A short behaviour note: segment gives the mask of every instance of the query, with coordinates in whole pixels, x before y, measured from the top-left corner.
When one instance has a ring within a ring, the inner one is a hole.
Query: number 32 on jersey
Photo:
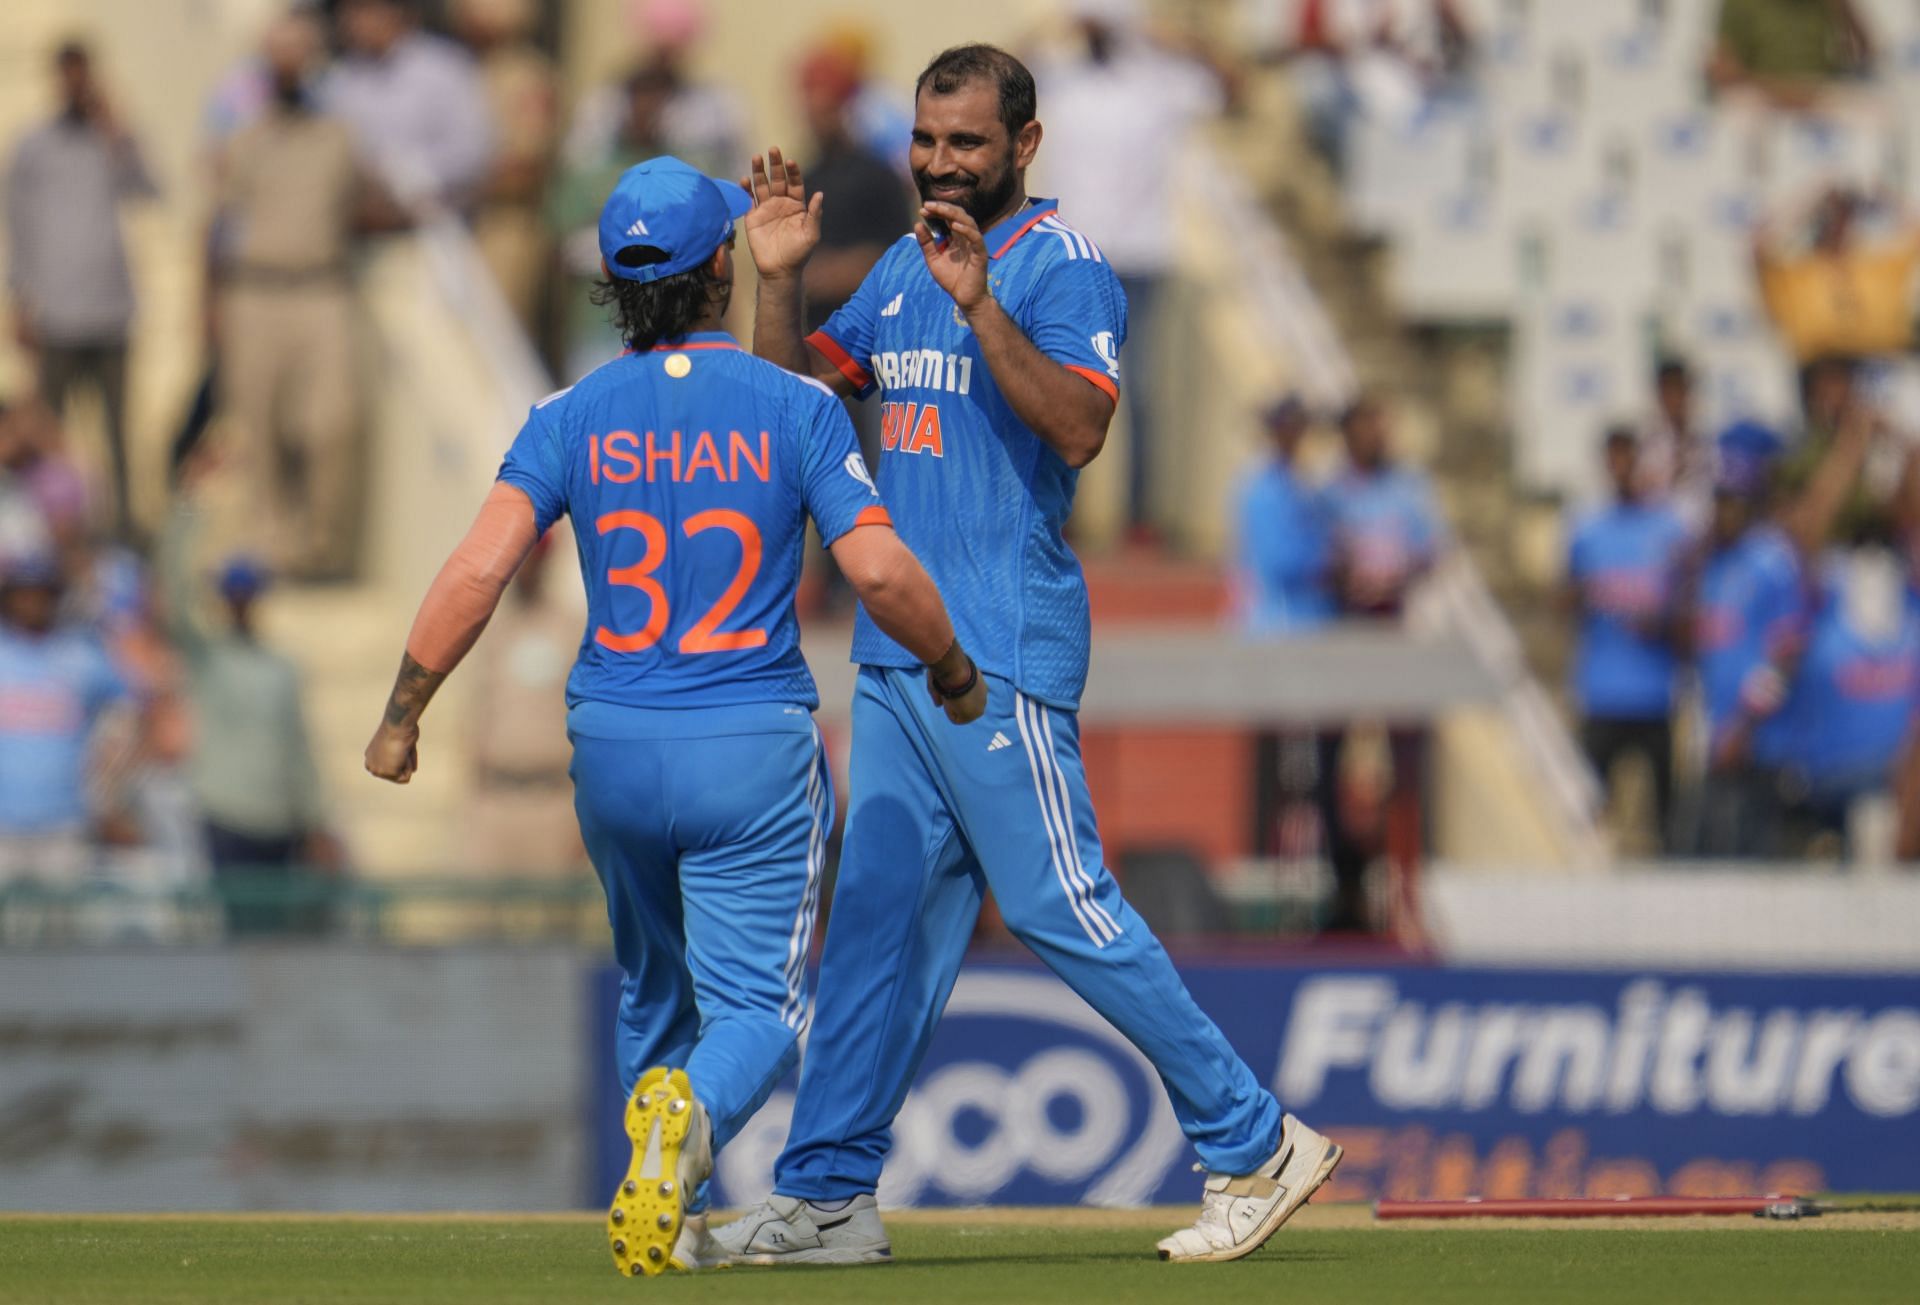
[[[752,519],[735,510],[714,509],[698,513],[684,521],[681,532],[690,539],[706,531],[723,530],[736,535],[741,547],[741,564],[727,588],[700,619],[679,638],[677,652],[692,655],[738,651],[763,647],[769,639],[765,628],[721,632],[720,627],[730,618],[756,579],[763,555],[762,535]],[[658,644],[671,619],[671,604],[664,589],[654,575],[666,560],[669,543],[666,525],[650,514],[629,509],[605,513],[596,519],[597,532],[603,536],[622,530],[638,531],[644,542],[644,554],[637,564],[608,570],[608,584],[638,590],[649,598],[650,610],[646,624],[636,632],[618,632],[601,625],[595,632],[595,641],[613,652],[631,654],[647,650]]]

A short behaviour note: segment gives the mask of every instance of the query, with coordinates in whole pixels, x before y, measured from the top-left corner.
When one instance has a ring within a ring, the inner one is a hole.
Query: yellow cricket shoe
[[[711,1127],[684,1071],[657,1067],[642,1074],[627,1105],[623,1124],[634,1149],[627,1174],[613,1198],[606,1227],[616,1267],[623,1275],[652,1277],[669,1268],[685,1219],[685,1204],[712,1170]]]

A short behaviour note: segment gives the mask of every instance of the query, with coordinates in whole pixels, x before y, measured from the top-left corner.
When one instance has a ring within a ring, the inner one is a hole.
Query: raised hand
[[[763,279],[798,275],[819,241],[823,196],[819,191],[807,199],[801,167],[774,147],[764,156],[753,156],[750,177],[743,180],[755,203],[742,222],[757,271]]]
[[[959,206],[935,201],[924,204],[914,232],[928,267],[936,282],[948,292],[963,313],[971,313],[990,298],[988,271],[990,261],[982,233],[971,216]],[[945,240],[936,240],[926,218],[936,219],[946,227]]]

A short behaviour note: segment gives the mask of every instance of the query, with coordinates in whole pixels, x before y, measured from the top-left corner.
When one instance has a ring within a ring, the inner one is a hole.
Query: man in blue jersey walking
[[[746,354],[720,329],[732,287],[733,222],[750,207],[746,191],[661,157],[625,172],[604,207],[598,232],[606,278],[595,291],[624,337],[628,352],[532,408],[475,523],[426,596],[365,765],[376,776],[406,784],[416,767],[420,717],[435,690],[476,641],[506,586],[541,534],[562,515],[571,517],[589,601],[586,628],[568,687],[572,772],[582,836],[606,893],[624,985],[616,1040],[634,1159],[609,1212],[607,1234],[618,1268],[635,1276],[723,1262],[702,1215],[710,1162],[793,1065],[806,1012],[805,972],[833,798],[812,713],[818,693],[800,651],[793,602],[810,517],[877,627],[925,664],[934,707],[957,725],[979,718],[989,689],[958,642],[935,586],[897,537],[862,461],[847,413],[826,387]]]
[[[987,714],[961,730],[942,729],[915,686],[916,660],[864,609],[855,627],[852,786],[835,909],[823,956],[819,1009],[772,1198],[718,1234],[727,1248],[754,1262],[870,1263],[891,1257],[873,1197],[900,1107],[954,982],[986,888],[991,886],[1009,928],[1151,1059],[1209,1173],[1199,1221],[1158,1243],[1166,1260],[1229,1260],[1256,1250],[1331,1173],[1341,1150],[1282,1111],[1188,993],[1163,948],[1123,899],[1104,863],[1086,783],[1075,717],[1088,663],[1089,618],[1084,577],[1062,536],[1079,470],[1101,451],[1118,392],[1127,309],[1115,275],[1097,247],[1065,222],[1051,201],[1027,198],[1023,177],[1041,142],[1033,80],[1018,60],[988,45],[945,51],[920,76],[910,159],[924,205],[914,233],[893,244],[848,303],[803,341],[801,280],[824,202],[777,151],[754,163],[755,208],[744,224],[761,278],[754,351],[843,392],[883,400],[881,473],[902,537],[932,572],[991,686]]]

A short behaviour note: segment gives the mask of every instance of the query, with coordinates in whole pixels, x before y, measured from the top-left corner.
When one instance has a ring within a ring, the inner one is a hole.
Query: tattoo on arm
[[[437,690],[446,678],[446,673],[431,671],[414,660],[410,654],[403,653],[403,659],[385,711],[385,720],[389,725],[400,726],[416,722]]]

